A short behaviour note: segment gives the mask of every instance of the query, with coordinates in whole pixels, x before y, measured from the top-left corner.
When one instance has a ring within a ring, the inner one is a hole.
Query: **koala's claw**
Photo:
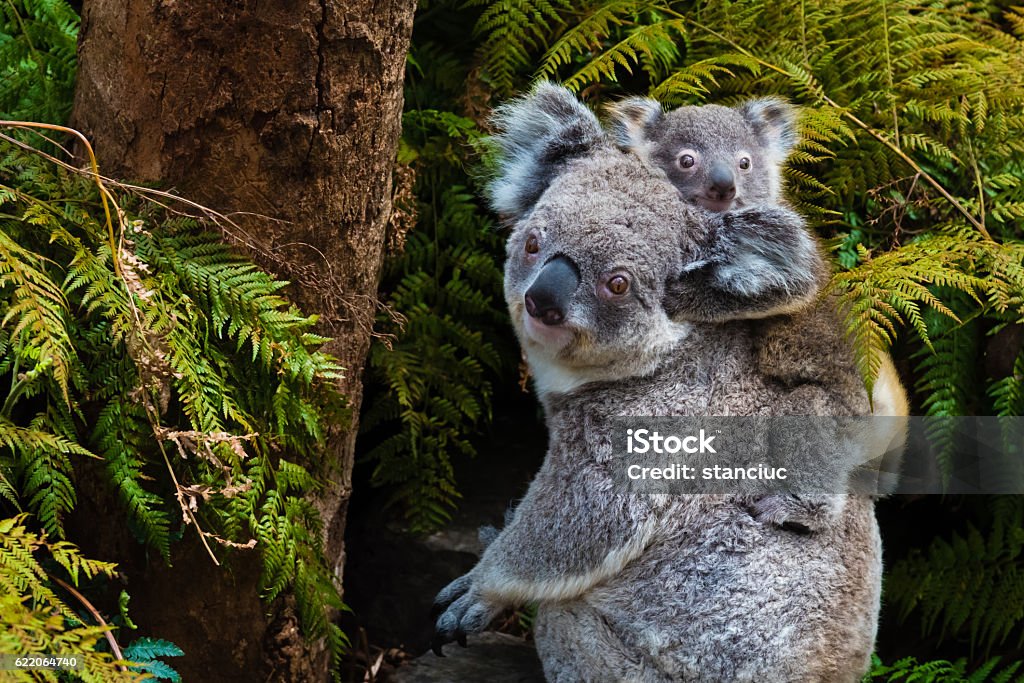
[[[450,640],[438,632],[432,639],[431,644],[431,649],[436,656],[441,657],[446,657],[442,649],[444,644],[450,642]],[[455,636],[455,640],[461,648],[468,648],[467,635],[462,629],[458,629]]]
[[[761,523],[775,526],[804,535],[819,531],[832,520],[838,517],[842,504],[835,496],[823,495],[799,496],[792,494],[774,494],[750,500],[747,504],[748,511],[754,519]]]
[[[436,619],[435,634],[431,647],[435,654],[439,654],[443,645],[450,642],[456,642],[463,647],[467,647],[467,634],[480,632],[485,629],[499,610],[498,606],[483,599],[473,588],[471,579],[467,576],[456,580],[442,591],[435,603],[435,607],[447,605],[442,614]]]
[[[469,591],[472,586],[472,579],[470,575],[466,574],[456,579],[450,583],[437,594],[432,609],[437,611],[438,615],[459,598]]]
[[[457,640],[461,646],[466,646],[466,637],[460,626],[460,619],[466,611],[468,604],[469,592],[472,586],[472,578],[467,574],[453,581],[439,592],[431,609],[431,618],[436,621],[435,634],[431,644],[432,651],[439,656],[445,656],[441,650],[444,644]]]

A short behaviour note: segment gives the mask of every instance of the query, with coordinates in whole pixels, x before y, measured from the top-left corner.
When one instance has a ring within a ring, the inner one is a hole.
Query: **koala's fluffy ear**
[[[778,98],[760,98],[747,101],[737,107],[743,117],[764,143],[783,159],[787,156],[797,142],[796,109],[788,103]]]
[[[621,149],[629,151],[640,151],[648,139],[650,127],[658,123],[664,115],[661,104],[655,100],[649,98],[633,97],[609,105],[607,109],[609,116],[610,131],[615,142]]]
[[[567,161],[588,153],[605,143],[604,133],[596,116],[568,90],[548,82],[541,82],[528,94],[496,109],[491,122],[497,132],[493,137],[498,153],[497,170],[488,187],[490,202],[495,211],[516,220],[529,211]]]

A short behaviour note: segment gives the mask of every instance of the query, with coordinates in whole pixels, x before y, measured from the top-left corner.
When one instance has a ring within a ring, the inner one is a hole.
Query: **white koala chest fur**
[[[544,353],[533,353],[527,352],[528,363],[534,379],[536,393],[542,398],[550,393],[568,393],[591,380],[582,372],[576,368],[568,367]]]
[[[685,340],[694,327],[688,322],[673,322],[666,318],[657,330],[650,333],[646,352],[630,358],[622,358],[607,366],[594,367],[569,365],[536,347],[527,345],[525,353],[538,397],[542,399],[549,394],[568,393],[588,383],[644,375],[654,370],[666,351]]]

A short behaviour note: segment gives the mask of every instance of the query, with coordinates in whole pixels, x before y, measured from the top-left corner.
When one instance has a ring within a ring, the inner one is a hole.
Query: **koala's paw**
[[[810,534],[821,530],[838,517],[843,507],[844,497],[835,495],[811,495],[799,496],[795,494],[774,494],[748,500],[746,506],[752,517],[760,523],[775,526],[797,533]]]
[[[744,241],[750,240],[768,243],[784,240],[792,240],[795,236],[805,234],[805,222],[799,214],[788,208],[775,204],[749,206],[723,215],[727,233]]]
[[[435,599],[433,611],[436,617],[435,634],[430,647],[437,656],[443,656],[442,645],[456,640],[463,647],[467,647],[466,634],[483,631],[502,608],[486,600],[481,596],[474,585],[472,574],[467,574],[455,580],[441,591]]]

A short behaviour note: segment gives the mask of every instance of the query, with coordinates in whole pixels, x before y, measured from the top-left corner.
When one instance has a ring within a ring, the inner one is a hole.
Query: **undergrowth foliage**
[[[49,123],[63,123],[71,109],[77,65],[76,53],[79,16],[64,0],[5,0],[0,6],[0,119],[37,121]]]
[[[25,527],[27,513],[0,521],[0,622],[5,626],[0,632],[0,653],[20,657],[41,655],[75,657],[79,663],[74,675],[87,683],[101,683],[144,680],[140,673],[145,672],[160,680],[180,681],[180,676],[161,658],[183,654],[178,648],[166,642],[147,638],[136,639],[117,659],[114,653],[96,648],[105,638],[112,635],[105,624],[88,625],[82,604],[76,606],[62,595],[65,591],[54,586],[55,579],[75,586],[97,577],[113,578],[116,574],[116,565],[84,558],[73,544],[63,541],[52,542]],[[64,680],[58,671],[41,669],[5,672],[4,680],[23,681],[53,681]]]
[[[893,568],[888,577],[888,587],[894,606],[905,616],[919,611],[923,632],[937,632],[941,637],[966,639],[973,649],[986,653],[999,646],[1021,647],[1024,643],[1024,498],[1007,496],[993,499],[982,525],[971,521],[963,532],[955,532],[948,538],[937,538],[925,549],[917,549]]]
[[[229,553],[258,552],[263,560],[262,589],[267,601],[292,592],[308,636],[328,638],[334,653],[340,653],[346,641],[328,611],[342,606],[330,565],[323,555],[321,519],[307,497],[332,477],[321,463],[324,429],[344,408],[333,382],[343,370],[319,349],[326,340],[312,332],[316,320],[299,312],[279,294],[284,286],[225,244],[211,222],[180,215],[153,200],[155,194],[91,177],[3,134],[0,138],[0,385],[7,387],[0,410],[0,492],[11,506],[32,513],[51,540],[65,538],[65,518],[76,506],[76,479],[89,460],[101,464],[130,531],[167,560],[172,542],[185,533],[197,533],[214,560]]]
[[[464,111],[444,110],[464,87],[468,69],[450,44],[414,40],[406,88],[406,110],[398,162],[414,172],[416,226],[405,236],[404,248],[388,259],[382,286],[389,308],[402,316],[402,323],[382,321],[381,331],[391,335],[373,346],[368,360],[370,384],[361,423],[366,447],[364,459],[373,464],[372,483],[386,487],[411,531],[422,532],[444,525],[458,499],[453,458],[476,455],[472,437],[490,422],[493,382],[507,374],[517,360],[506,321],[500,260],[504,242],[478,199],[479,193],[464,163],[484,135],[477,122]]]
[[[874,656],[872,669],[864,679],[865,683],[1021,683],[1024,679],[1024,674],[1020,674],[1022,662],[1005,663],[998,656],[988,660],[972,671],[968,671],[968,665],[965,659],[960,659],[955,662],[936,660],[922,663],[911,657],[904,658],[889,665],[884,664]]]

